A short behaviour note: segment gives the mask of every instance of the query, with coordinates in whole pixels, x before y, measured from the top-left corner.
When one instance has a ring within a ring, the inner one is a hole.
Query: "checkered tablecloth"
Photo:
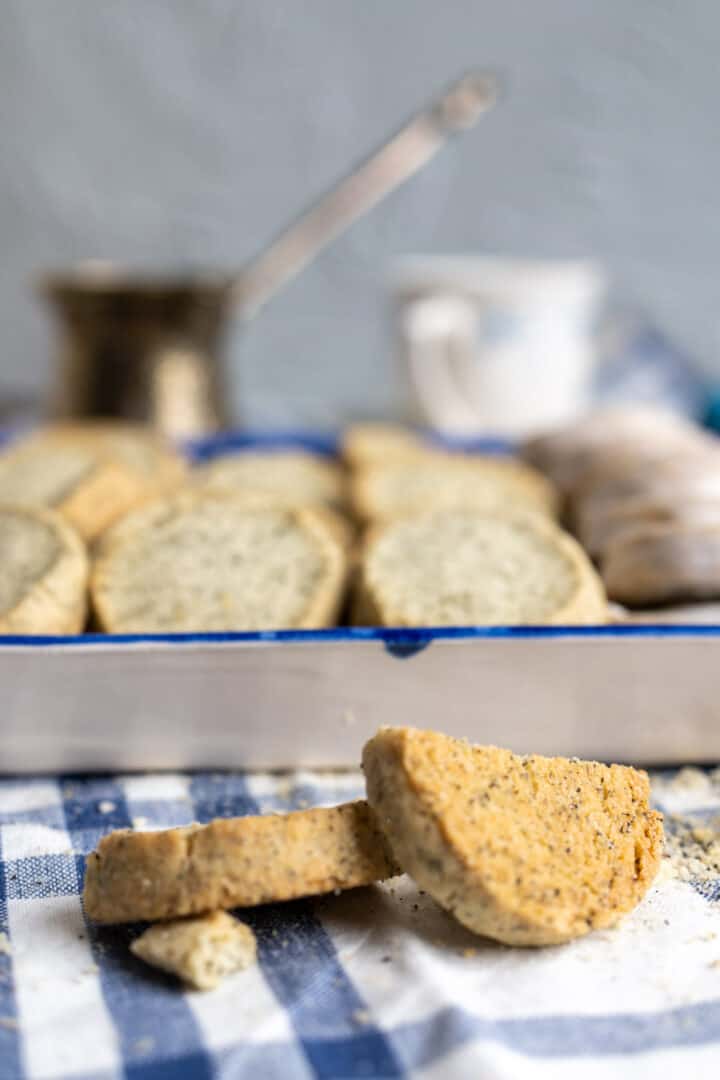
[[[357,774],[220,774],[0,780],[0,1080],[23,1078],[237,1078],[292,1080],[309,1077],[528,1078],[719,1077],[720,1073],[720,882],[683,881],[665,870],[644,903],[617,930],[600,932],[562,948],[517,950],[482,941],[465,932],[402,877],[385,886],[241,912],[258,937],[259,963],[207,994],[184,991],[176,981],[142,965],[127,949],[138,927],[98,929],[86,923],[79,900],[85,857],[103,833],[118,827],[154,828],[226,816],[336,803],[357,796],[363,787]],[[709,782],[686,792],[664,773],[656,777],[657,801],[664,810],[688,813],[700,822],[720,810],[720,790]]]

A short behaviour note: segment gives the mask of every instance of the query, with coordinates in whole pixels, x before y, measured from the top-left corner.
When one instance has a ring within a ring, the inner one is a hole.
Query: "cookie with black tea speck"
[[[649,782],[646,773],[622,766],[538,756],[520,757],[505,749],[477,746],[440,734],[408,728],[382,729],[364,748],[363,761],[369,801],[399,863],[436,901],[473,932],[516,946],[557,944],[613,924],[639,903],[658,871],[662,854],[662,816],[649,807]]]

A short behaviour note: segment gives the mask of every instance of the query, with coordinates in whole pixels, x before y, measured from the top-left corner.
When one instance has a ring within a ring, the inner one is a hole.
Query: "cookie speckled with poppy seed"
[[[406,518],[377,525],[365,539],[355,590],[354,622],[361,624],[391,626],[593,624],[607,622],[607,604],[602,584],[588,558],[575,540],[538,514],[497,514],[467,509],[425,511]]]
[[[99,625],[108,632],[127,633],[201,631],[238,631],[289,628],[316,628],[334,624],[343,597],[347,568],[347,540],[341,528],[330,522],[329,510],[308,508],[294,510],[248,505],[243,496],[214,492],[186,491],[151,501],[126,516],[103,536],[91,576],[91,596]]]
[[[195,470],[195,480],[204,489],[240,493],[261,493],[277,507],[327,506],[337,509],[342,507],[346,500],[346,482],[343,470],[337,462],[323,456],[305,451],[244,451],[221,455]]]
[[[539,756],[522,757],[496,747],[475,747],[463,741],[435,733],[404,728],[381,730],[364,748],[363,761],[369,801],[399,863],[434,899],[474,932],[514,945],[545,945],[565,942],[595,929],[612,925],[642,899],[658,869],[662,852],[662,816],[649,808],[649,783],[646,773],[627,767]]]
[[[368,803],[359,801],[330,808],[319,808],[290,813],[215,820],[208,824],[151,832],[116,831],[103,838],[87,862],[83,899],[87,916],[98,923],[117,923],[144,920],[150,921],[292,899],[371,884],[399,873]]]
[[[499,455],[495,457],[435,451],[419,454],[413,459],[379,461],[356,470],[351,483],[351,500],[356,517],[366,521],[387,521],[428,509],[472,508],[495,512],[503,512],[512,507],[553,517],[557,510],[557,493],[548,480],[533,468],[516,459]]]

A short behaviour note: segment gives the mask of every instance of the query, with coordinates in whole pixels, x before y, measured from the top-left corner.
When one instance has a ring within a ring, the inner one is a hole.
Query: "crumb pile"
[[[699,821],[699,812],[665,813],[665,854],[674,876],[683,881],[705,883],[720,879],[720,810],[709,818],[703,815]],[[666,785],[662,785],[661,800],[665,792],[674,799],[689,796],[694,799],[707,795],[707,801],[712,804],[720,798],[720,767],[707,771],[692,767],[685,767]],[[717,899],[720,903],[720,888]]]

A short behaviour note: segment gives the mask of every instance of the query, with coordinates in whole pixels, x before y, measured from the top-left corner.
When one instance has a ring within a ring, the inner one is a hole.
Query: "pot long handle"
[[[388,194],[425,165],[451,136],[472,127],[495,103],[497,98],[496,80],[489,73],[468,73],[435,101],[418,113],[377,151],[364,160],[351,174],[345,177],[288,227],[239,273],[233,288],[233,296],[243,318],[249,319],[289,280],[298,273],[329,243]]]

